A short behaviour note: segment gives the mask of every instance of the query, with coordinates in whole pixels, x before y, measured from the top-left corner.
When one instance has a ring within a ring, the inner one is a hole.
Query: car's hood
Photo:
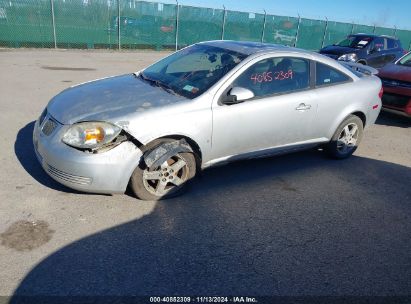
[[[161,88],[152,86],[138,78],[133,74],[127,74],[93,81],[68,88],[53,98],[49,103],[47,108],[49,113],[58,121],[64,124],[70,124],[81,121],[89,121],[93,120],[102,121],[126,115],[133,112],[141,112],[185,100],[185,98],[180,96],[170,94]]]
[[[320,50],[320,53],[323,54],[341,55],[351,53],[357,53],[358,51],[358,49],[353,49],[355,48],[337,46],[331,45],[332,46],[327,46]]]
[[[410,66],[406,66],[398,65],[393,63],[389,63],[391,64],[388,64],[383,68],[379,71],[378,76],[383,77],[381,78],[386,78],[403,81],[411,82],[411,68]]]

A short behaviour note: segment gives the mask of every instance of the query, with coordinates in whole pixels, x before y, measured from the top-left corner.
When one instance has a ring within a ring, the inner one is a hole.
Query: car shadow
[[[381,111],[381,112],[376,122],[376,124],[390,126],[405,128],[410,128],[411,126],[411,117],[407,117],[399,115],[384,111]]]
[[[41,166],[35,154],[33,143],[33,132],[35,121],[32,121],[19,130],[14,144],[14,148],[15,154],[18,160],[27,173],[31,175],[36,181],[43,185],[52,189],[68,193],[82,193],[80,192],[69,188],[59,183],[54,180],[49,176],[47,174]]]
[[[411,249],[411,207],[410,168],[391,163],[355,156],[343,161],[329,160],[316,150],[273,158],[239,162],[206,170],[198,179],[194,180],[191,191],[180,197],[158,202],[151,213],[140,218],[77,240],[46,257],[27,274],[16,289],[11,303],[20,303],[24,296],[65,296],[64,301],[76,302],[76,296],[247,295],[259,296],[288,295],[386,295],[407,294],[410,289],[409,253]]]

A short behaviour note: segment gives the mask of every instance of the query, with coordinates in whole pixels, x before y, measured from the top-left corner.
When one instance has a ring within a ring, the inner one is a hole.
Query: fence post
[[[179,5],[178,0],[176,0],[176,24],[175,41],[175,51],[179,50],[178,49],[178,39],[179,23]]]
[[[53,31],[54,44],[54,48],[57,49],[56,32],[55,20],[54,5],[54,0],[50,0],[51,8],[52,21]]]
[[[118,44],[118,50],[121,50],[121,33],[120,29],[121,25],[120,14],[120,0],[117,0],[117,7],[118,13],[117,24],[118,30],[117,28]]]
[[[393,36],[396,37],[397,28],[394,24],[394,31]]]
[[[351,34],[353,34],[354,30],[355,23],[353,21],[351,29]]]
[[[326,34],[328,29],[328,19],[329,18],[325,17],[326,18],[326,22],[324,32],[322,43],[321,48],[323,48],[325,43]]]
[[[295,47],[297,46],[298,36],[300,27],[301,19],[300,15],[298,14],[299,19],[298,20],[297,30],[296,32],[294,46]]]
[[[266,11],[264,8],[264,22],[262,32],[261,39],[261,43],[265,42],[264,41],[264,39],[266,24],[266,14],[267,16]]]
[[[224,5],[223,6],[224,9],[223,16],[222,31],[221,40],[224,40],[225,27],[226,17],[226,9]]]
[[[375,34],[376,29],[376,25],[374,23],[373,30],[373,34]]]

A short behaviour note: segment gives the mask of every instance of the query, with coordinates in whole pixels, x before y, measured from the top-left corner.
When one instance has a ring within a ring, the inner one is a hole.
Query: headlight
[[[348,53],[350,54],[345,54],[339,57],[338,60],[343,61],[347,61],[356,62],[357,60],[357,55],[354,53]]]
[[[81,148],[86,148],[93,149],[98,148],[114,140],[118,136],[122,129],[118,127],[109,123],[101,122],[84,122],[82,123],[73,124],[66,132],[63,137],[62,141],[67,144],[74,147]]]

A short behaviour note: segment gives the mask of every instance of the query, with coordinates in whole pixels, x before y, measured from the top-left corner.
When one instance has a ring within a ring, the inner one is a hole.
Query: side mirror
[[[232,104],[240,103],[244,101],[248,100],[254,97],[254,93],[250,90],[245,88],[239,87],[233,87],[229,92],[227,96],[223,98],[222,103],[229,105]]]

